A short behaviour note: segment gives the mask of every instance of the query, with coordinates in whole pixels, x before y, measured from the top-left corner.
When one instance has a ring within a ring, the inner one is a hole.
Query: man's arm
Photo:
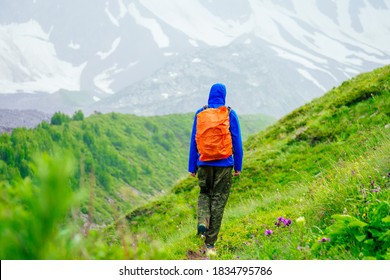
[[[192,173],[191,174],[191,176],[195,177],[197,170],[198,151],[197,149],[195,137],[196,133],[196,114],[195,114],[190,142],[189,158],[188,165],[188,172]]]
[[[235,171],[234,176],[239,176],[242,170],[243,156],[243,150],[241,133],[239,120],[237,115],[234,110],[231,110],[230,115],[230,129],[232,137],[233,150],[234,164],[234,169]]]

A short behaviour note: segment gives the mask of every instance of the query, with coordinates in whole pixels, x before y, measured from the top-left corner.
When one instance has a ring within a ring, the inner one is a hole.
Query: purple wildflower
[[[275,222],[275,225],[279,227],[282,223],[286,226],[287,226],[291,225],[292,221],[289,219],[287,219],[283,217],[279,217],[277,222]]]
[[[319,240],[317,241],[320,243],[330,242],[332,240],[329,238],[324,237]]]
[[[265,232],[265,235],[268,236],[273,234],[273,231],[269,229],[268,228]]]

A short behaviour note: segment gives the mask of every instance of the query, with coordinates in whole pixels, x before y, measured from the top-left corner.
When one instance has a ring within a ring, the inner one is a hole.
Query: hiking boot
[[[199,224],[198,226],[198,230],[197,235],[201,235],[200,236],[202,239],[205,238],[206,230],[206,226],[203,224]]]
[[[212,257],[216,256],[217,254],[215,249],[214,244],[206,244],[206,255],[211,258]]]

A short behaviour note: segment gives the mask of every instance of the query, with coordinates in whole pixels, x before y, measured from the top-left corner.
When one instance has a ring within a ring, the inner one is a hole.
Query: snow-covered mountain
[[[98,0],[0,0],[0,94],[0,107],[5,107],[3,98],[7,98],[7,107],[24,104],[22,109],[28,109],[30,103],[38,107],[43,93],[57,94],[63,90],[79,92],[80,96],[88,91],[89,101],[83,103],[85,110],[118,111],[148,115],[193,111],[207,100],[208,89],[214,81],[227,83],[229,103],[242,113],[267,113],[278,117],[317,96],[348,78],[360,73],[390,63],[390,0],[293,0],[289,1],[273,0]],[[35,102],[25,102],[21,93],[42,93],[35,96]],[[61,103],[51,106],[44,102],[47,106],[41,110],[61,108]],[[12,99],[19,100],[12,105]]]

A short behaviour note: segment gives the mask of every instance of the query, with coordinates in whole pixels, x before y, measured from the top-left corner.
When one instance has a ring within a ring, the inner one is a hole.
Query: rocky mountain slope
[[[389,3],[383,0],[331,1],[227,1],[215,0],[187,1],[119,0],[115,1],[95,0],[93,6],[90,1],[30,0],[15,1],[3,0],[0,15],[0,93],[14,94],[0,97],[0,106],[7,109],[2,98],[15,99],[22,105],[17,109],[36,109],[49,112],[68,107],[59,100],[54,101],[50,96],[20,96],[19,93],[57,93],[64,90],[90,96],[90,102],[82,105],[92,110],[96,107],[104,111],[117,110],[147,115],[177,111],[186,112],[195,110],[187,104],[199,105],[204,103],[199,96],[206,95],[211,82],[225,82],[240,98],[232,96],[233,106],[243,113],[268,113],[279,117],[357,74],[390,63],[390,45],[386,35],[390,27]],[[44,108],[37,107],[43,99]]]
[[[13,129],[20,127],[30,128],[34,128],[39,124],[44,121],[50,122],[51,115],[34,110],[18,110],[0,109],[0,134],[4,132],[11,133]]]

